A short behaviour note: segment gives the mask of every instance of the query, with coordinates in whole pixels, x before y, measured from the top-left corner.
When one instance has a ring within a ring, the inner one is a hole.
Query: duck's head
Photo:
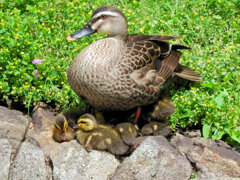
[[[91,18],[87,24],[79,31],[67,37],[67,40],[70,41],[82,38],[83,37],[97,32],[100,33],[104,33],[108,35],[109,36],[118,38],[125,39],[127,34],[127,23],[126,19],[124,15],[119,9],[114,6],[102,6],[94,11]]]
[[[67,137],[66,134],[68,127],[68,123],[65,117],[66,116],[60,115],[59,115],[55,118],[54,123],[54,127],[55,131],[53,132],[57,133],[58,136],[60,136],[59,140],[60,139],[62,141],[67,141]]]
[[[82,129],[84,131],[89,131],[93,130],[97,127],[97,123],[96,120],[94,116],[90,114],[85,114],[83,115],[79,118],[78,123],[75,127],[74,125],[74,129]]]

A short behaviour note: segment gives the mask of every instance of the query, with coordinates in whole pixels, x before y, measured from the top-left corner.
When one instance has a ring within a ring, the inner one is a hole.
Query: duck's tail
[[[193,81],[200,81],[202,80],[202,76],[197,72],[190,69],[189,67],[181,65],[182,64],[178,64],[177,68],[175,69],[174,74],[175,75],[182,78]]]

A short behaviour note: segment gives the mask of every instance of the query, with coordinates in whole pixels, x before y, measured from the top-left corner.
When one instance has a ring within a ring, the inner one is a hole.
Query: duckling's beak
[[[68,36],[66,40],[69,41],[71,41],[76,40],[81,38],[92,34],[96,32],[96,30],[93,30],[91,25],[88,23],[81,29],[81,30],[73,34]]]
[[[65,132],[64,132],[62,133],[61,134],[61,139],[62,141],[66,141],[67,140]]]
[[[80,127],[78,124],[74,126],[73,125],[73,129],[79,129]]]

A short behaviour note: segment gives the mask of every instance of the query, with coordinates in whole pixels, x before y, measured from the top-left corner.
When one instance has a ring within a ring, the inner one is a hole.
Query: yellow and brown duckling
[[[116,126],[115,128],[118,132],[124,142],[128,145],[133,145],[138,133],[137,130],[137,129],[132,123],[126,122],[125,123],[121,123],[117,125]]]
[[[53,139],[58,142],[62,142],[69,141],[75,138],[75,132],[73,128],[74,125],[76,125],[78,120],[81,115],[85,113],[85,111],[78,109],[70,109],[72,110],[63,111],[62,113],[58,114],[54,120],[53,133]]]
[[[76,132],[77,139],[82,146],[88,151],[90,151],[94,149],[97,150],[106,150],[113,154],[120,155],[121,155],[127,152],[129,148],[122,140],[120,136],[116,130],[110,126],[108,126],[97,124],[96,120],[94,116],[90,114],[85,114],[80,117],[78,121],[78,125],[75,126],[74,129],[78,129]]]
[[[59,116],[58,114],[54,120],[53,135],[54,136],[52,136],[54,140],[58,142],[62,142],[69,141],[75,138],[75,133],[74,129],[71,128],[68,123],[66,118],[63,114],[59,114]]]
[[[165,123],[154,121],[152,121],[142,127],[141,129],[141,133],[143,133],[145,135],[155,135],[153,136],[162,135],[164,136],[169,133],[167,132],[170,132],[170,127]]]
[[[154,109],[153,110],[150,114],[150,117],[153,119],[164,121],[170,117],[175,111],[176,107],[168,98],[164,97],[164,98],[160,100],[154,105]]]

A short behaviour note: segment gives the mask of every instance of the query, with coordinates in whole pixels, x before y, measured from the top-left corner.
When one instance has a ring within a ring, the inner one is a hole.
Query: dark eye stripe
[[[87,122],[83,121],[82,121],[78,124],[87,124]]]
[[[105,18],[109,17],[109,15],[103,15],[96,17],[92,19],[92,24],[96,22],[101,19],[107,19]]]
[[[54,123],[54,125],[61,133],[62,131],[62,130],[59,125]]]

